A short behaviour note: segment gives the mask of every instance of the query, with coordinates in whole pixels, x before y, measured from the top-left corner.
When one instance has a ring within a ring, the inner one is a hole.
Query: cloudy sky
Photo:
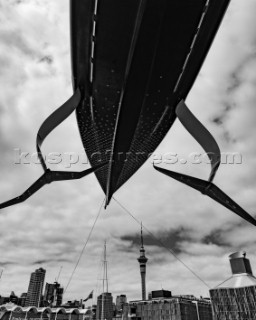
[[[0,165],[0,202],[4,201],[21,193],[43,173],[39,164],[17,164],[17,152],[35,152],[35,141],[37,130],[48,115],[72,95],[71,81],[69,35],[69,0],[0,0]],[[256,210],[256,167],[255,163],[256,149],[255,143],[256,133],[256,72],[256,0],[232,0],[230,6],[209,54],[187,101],[188,106],[213,134],[223,152],[238,152],[242,157],[242,163],[232,164],[222,164],[214,182],[253,215]],[[234,251],[245,250],[251,261],[252,267],[256,269],[256,237],[255,228],[217,203],[153,170],[151,158],[116,194],[115,198],[170,248],[174,250],[180,259],[193,270],[212,288],[230,276],[228,255]],[[17,295],[27,291],[30,273],[40,266],[47,270],[46,281],[53,282],[63,266],[59,281],[66,286],[94,220],[100,208],[104,195],[95,177],[91,175],[83,180],[58,183],[47,186],[24,203],[2,210],[0,214],[0,267],[4,269],[0,285],[0,295],[8,295],[12,289]],[[113,200],[107,210],[103,210],[73,278],[65,294],[64,300],[86,297],[93,288],[96,294],[100,293],[101,265],[103,242],[107,240],[109,269],[109,289],[114,295],[126,293],[129,299],[140,299],[140,277],[137,259],[139,252],[139,225]],[[146,253],[149,259],[147,267],[147,290],[167,289],[176,294],[208,295],[208,287],[198,279],[166,250],[145,234]],[[81,153],[82,148],[75,117],[74,114],[53,132],[42,148],[45,153],[52,151]],[[159,154],[174,152],[186,159],[191,152],[202,152],[201,148],[177,121],[157,150]],[[188,164],[174,164],[171,169],[183,172],[206,179],[209,173],[209,164]],[[77,170],[87,167],[82,164],[76,164],[70,169]],[[64,162],[56,168],[63,169],[67,166]]]

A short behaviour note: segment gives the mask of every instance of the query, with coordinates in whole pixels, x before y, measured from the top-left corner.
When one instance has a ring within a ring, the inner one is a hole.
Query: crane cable
[[[209,289],[211,288],[201,277],[186,264],[180,259],[174,251],[174,250],[168,247],[158,238],[148,229],[135,217],[132,213],[117,200],[113,197],[113,198],[120,207],[130,216],[140,225],[142,225],[143,229],[157,242],[164,248],[172,255],[186,268],[199,280]]]
[[[99,209],[96,217],[90,231],[82,249],[80,253],[77,261],[72,272],[65,289],[64,292],[65,294],[67,290],[75,272],[79,264],[85,249],[89,241],[92,234],[94,228],[101,213],[105,200],[105,197]]]

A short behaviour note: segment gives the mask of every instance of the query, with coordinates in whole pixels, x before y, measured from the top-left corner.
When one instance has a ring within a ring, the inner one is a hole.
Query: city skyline
[[[58,312],[66,314],[69,313],[76,314],[79,312],[86,314],[90,313],[93,319],[99,319],[104,318],[109,320],[119,318],[130,319],[129,314],[138,317],[158,319],[160,317],[168,320],[171,313],[178,319],[196,319],[200,316],[203,319],[212,319],[212,313],[215,318],[225,319],[229,314],[244,319],[254,319],[255,315],[254,305],[256,279],[253,274],[249,259],[246,256],[246,251],[231,253],[228,257],[231,269],[231,277],[222,282],[217,286],[209,291],[211,298],[198,298],[191,294],[177,295],[173,295],[171,291],[167,290],[154,290],[149,293],[147,298],[142,297],[142,300],[133,300],[127,301],[127,297],[123,294],[116,296],[115,303],[112,294],[107,291],[103,291],[97,298],[97,305],[92,303],[87,308],[81,303],[93,298],[93,290],[85,300],[81,300],[69,301],[63,304],[61,303],[63,290],[57,282],[53,284],[46,283],[45,288],[44,295],[41,294],[42,301],[39,304],[38,293],[44,280],[46,270],[40,268],[31,273],[28,294],[22,294],[19,299],[12,290],[9,298],[0,296],[1,300],[1,311],[5,317],[11,318],[14,312],[18,311],[23,316],[30,318],[27,307],[34,309],[31,314],[43,312],[46,308],[48,312],[53,313],[57,312],[54,318],[56,318]],[[104,246],[104,270],[106,267],[106,243]],[[26,295],[30,299],[20,299]],[[144,295],[143,288],[142,283],[142,295]],[[50,304],[55,301],[56,305]]]
[[[2,202],[17,194],[42,174],[39,164],[15,164],[15,148],[25,152],[35,152],[36,133],[42,121],[72,93],[70,76],[69,16],[68,1],[0,1],[0,17],[4,22],[0,27],[1,90],[0,95],[0,136],[1,164],[0,193]],[[203,67],[187,100],[190,108],[215,136],[223,152],[236,152],[242,155],[242,164],[222,165],[216,179],[216,183],[253,215],[256,207],[255,150],[255,71],[255,21],[256,5],[254,0],[248,0],[246,5],[238,0],[232,0],[229,8]],[[256,257],[254,250],[256,240],[254,227],[210,200],[154,171],[151,158],[118,192],[114,197],[161,240],[173,249],[184,262],[212,287],[216,286],[230,271],[225,259],[229,253],[243,249],[248,252],[252,265],[256,265]],[[2,254],[0,265],[4,270],[0,285],[0,292],[3,296],[12,290],[17,294],[25,292],[31,271],[41,267],[47,269],[46,282],[54,282],[61,266],[64,266],[59,281],[65,288],[105,195],[92,175],[82,180],[47,186],[23,204],[5,209],[0,214],[0,247]],[[128,299],[139,299],[141,295],[139,266],[137,261],[140,245],[140,226],[113,199],[108,209],[102,211],[98,222],[74,276],[64,297],[64,301],[87,296],[96,287],[101,275],[100,265],[103,243],[106,238],[108,243],[109,277],[109,290],[114,296],[126,292]],[[177,294],[192,292],[195,296],[208,295],[208,288],[193,275],[144,231],[144,243],[149,261],[147,265],[147,292],[163,287]],[[83,152],[74,115],[55,131],[43,147],[44,152]],[[202,151],[177,121],[155,154],[177,153],[181,159],[188,159],[188,154]],[[168,165],[162,162],[161,166],[205,178],[210,170],[207,164],[182,164]],[[80,163],[72,166],[71,170],[79,170],[85,166]],[[61,169],[61,165],[53,167]]]

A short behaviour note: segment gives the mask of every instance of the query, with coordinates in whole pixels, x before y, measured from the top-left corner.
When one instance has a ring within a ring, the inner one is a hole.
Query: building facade
[[[228,319],[235,320],[256,320],[256,279],[253,275],[249,259],[246,258],[246,252],[236,252],[229,256],[232,274],[232,276],[210,291],[214,317],[215,320],[224,320]]]
[[[123,295],[118,295],[116,298],[116,311],[118,312],[122,311],[124,306],[127,302],[127,298],[126,295],[122,294]]]
[[[91,308],[84,309],[72,308],[73,309],[57,308],[53,308],[45,307],[41,308],[31,307],[21,307],[11,303],[10,303],[0,306],[0,319],[3,320],[92,320],[91,313]]]
[[[23,307],[25,306],[26,301],[27,293],[22,293],[19,299],[19,304],[17,304]]]
[[[40,305],[42,294],[44,283],[45,276],[46,270],[42,268],[40,268],[34,271],[31,275],[29,285],[26,299],[25,306],[32,306],[39,307]]]
[[[25,304],[27,293],[22,293],[20,297],[16,296],[14,292],[12,291],[9,297],[4,297],[0,296],[0,306],[5,304],[12,303],[18,306],[24,307],[25,305]]]
[[[105,292],[98,296],[97,300],[96,319],[112,320],[114,314],[113,311],[113,299],[112,294],[108,292]]]
[[[58,307],[62,305],[63,295],[64,290],[57,281],[52,284],[48,283],[46,283],[45,287],[44,298],[44,302],[45,306],[56,307]]]
[[[168,295],[163,297],[159,296],[159,291],[152,292],[152,297],[155,296],[152,300],[138,301],[131,301],[125,308],[123,318],[126,320],[130,319],[137,320],[199,320],[213,320],[210,300],[204,299],[197,299],[192,296],[174,296],[170,297],[170,291],[164,291],[164,295]]]

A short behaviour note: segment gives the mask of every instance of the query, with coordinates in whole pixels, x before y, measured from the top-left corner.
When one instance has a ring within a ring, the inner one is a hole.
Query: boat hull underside
[[[175,120],[175,108],[180,100],[185,99],[190,90],[213,40],[228,4],[230,0],[139,0],[100,0],[96,3],[91,0],[71,0],[71,37],[73,84],[75,90],[79,86],[83,97],[77,110],[77,119],[82,141],[92,167],[100,161],[109,161],[109,164],[96,172],[96,176],[109,201],[114,192],[124,184],[142,165],[163,139]]]

